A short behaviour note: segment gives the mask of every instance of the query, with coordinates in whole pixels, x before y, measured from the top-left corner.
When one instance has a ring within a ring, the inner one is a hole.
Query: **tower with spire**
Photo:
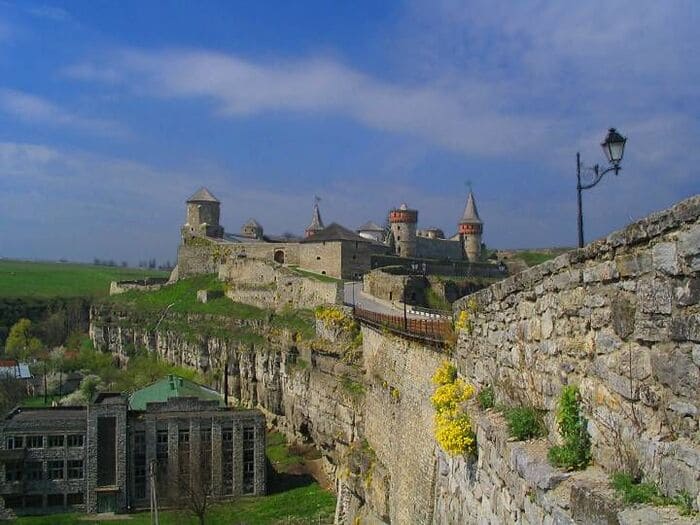
[[[318,204],[321,199],[315,196],[311,222],[305,230],[305,236],[306,238],[310,237],[319,231],[324,229],[324,225],[320,215],[320,212]]]
[[[478,214],[478,213],[473,193],[470,189],[464,212],[459,224],[459,233],[463,248],[463,254],[470,262],[474,262],[479,259],[481,252],[481,242],[483,230],[483,223]]]
[[[215,238],[223,238],[224,230],[219,222],[220,218],[220,202],[207,188],[202,187],[186,201],[186,221],[181,230],[183,238],[190,238],[196,236],[203,236]]]

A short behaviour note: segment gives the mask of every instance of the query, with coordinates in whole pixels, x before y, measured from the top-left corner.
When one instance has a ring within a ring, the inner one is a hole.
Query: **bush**
[[[534,408],[528,407],[510,408],[505,410],[504,415],[506,419],[509,431],[511,436],[520,441],[543,436],[546,433],[540,416]]]
[[[477,400],[479,407],[483,410],[489,409],[494,407],[495,403],[495,395],[492,386],[488,385],[480,390],[477,395]]]
[[[564,440],[564,445],[551,447],[548,454],[550,462],[555,466],[569,470],[576,470],[584,468],[589,464],[591,458],[590,447],[590,437],[587,430],[587,422],[581,414],[578,388],[572,384],[563,389],[558,404],[557,419],[558,429]]]
[[[436,411],[435,420],[435,438],[438,444],[443,450],[452,455],[467,454],[474,453],[476,449],[475,437],[469,415],[461,411],[460,404],[471,398],[474,394],[474,387],[457,376],[456,368],[446,360],[436,371],[432,378],[433,383],[438,385],[431,399],[432,404]]]
[[[612,486],[625,504],[649,503],[655,505],[665,505],[670,503],[671,501],[660,494],[656,486],[651,483],[642,483],[632,478],[629,474],[619,472],[612,475]]]

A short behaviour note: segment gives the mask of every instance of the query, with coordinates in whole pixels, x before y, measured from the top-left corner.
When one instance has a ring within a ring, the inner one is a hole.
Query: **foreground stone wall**
[[[700,196],[696,196],[586,246],[497,283],[456,303],[456,311],[467,310],[472,330],[461,331],[454,359],[461,373],[479,386],[492,385],[500,402],[533,406],[546,412],[551,442],[558,439],[554,417],[557,398],[564,384],[579,384],[592,438],[594,462],[608,471],[638,468],[668,496],[686,490],[697,502],[700,491],[699,393],[700,379]]]

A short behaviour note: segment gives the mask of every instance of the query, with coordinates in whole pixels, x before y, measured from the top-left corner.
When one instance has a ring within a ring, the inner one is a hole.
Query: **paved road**
[[[346,282],[344,286],[344,303],[352,305],[354,299],[356,307],[383,314],[389,315],[404,316],[403,308],[394,307],[387,301],[381,301],[362,291],[362,282],[359,281],[355,282]],[[409,312],[406,317],[418,319],[425,319],[425,316],[413,314]]]

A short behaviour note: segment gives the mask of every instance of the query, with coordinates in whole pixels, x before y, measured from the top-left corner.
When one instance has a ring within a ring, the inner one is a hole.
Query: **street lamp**
[[[583,230],[582,199],[581,192],[597,185],[605,174],[613,170],[617,176],[621,168],[620,163],[624,154],[625,145],[627,139],[618,133],[615,128],[610,128],[605,139],[601,144],[602,148],[610,166],[601,172],[598,164],[592,167],[586,167],[582,166],[580,158],[580,153],[577,153],[577,191],[578,213],[578,243],[580,249],[584,244]],[[588,184],[581,184],[581,170],[587,170],[592,171],[595,175],[593,181]]]

